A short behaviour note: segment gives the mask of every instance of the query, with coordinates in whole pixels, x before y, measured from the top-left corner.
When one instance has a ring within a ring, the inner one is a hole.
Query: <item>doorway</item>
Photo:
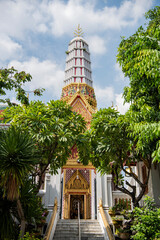
[[[73,219],[78,219],[78,204],[79,202],[80,210],[80,218],[83,219],[84,219],[84,195],[70,195],[70,218]]]

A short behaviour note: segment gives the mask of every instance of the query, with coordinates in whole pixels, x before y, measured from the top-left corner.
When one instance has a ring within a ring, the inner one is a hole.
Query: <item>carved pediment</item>
[[[66,185],[66,189],[69,190],[82,189],[86,190],[89,189],[89,185],[85,178],[83,177],[81,173],[77,170],[72,176]]]

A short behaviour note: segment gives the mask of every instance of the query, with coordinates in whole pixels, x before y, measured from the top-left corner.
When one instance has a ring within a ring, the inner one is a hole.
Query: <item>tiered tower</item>
[[[91,66],[90,55],[89,48],[87,43],[82,37],[82,32],[80,27],[78,25],[78,29],[76,30],[75,37],[69,44],[68,51],[66,51],[67,56],[66,59],[66,64],[65,75],[64,86],[62,90],[62,94],[61,99],[65,101],[69,104],[72,105],[73,100],[77,95],[81,96],[83,100],[89,104],[88,108],[89,108],[91,112],[95,112],[97,105],[97,104],[93,87],[92,75]]]

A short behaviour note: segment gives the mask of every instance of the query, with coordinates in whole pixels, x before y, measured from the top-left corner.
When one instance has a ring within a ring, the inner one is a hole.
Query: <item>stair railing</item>
[[[103,208],[102,199],[100,199],[99,204],[99,209],[103,223],[104,226],[108,235],[109,240],[115,240],[115,238],[113,234],[109,224],[105,213]]]
[[[51,236],[52,229],[54,225],[57,213],[58,205],[58,203],[57,198],[55,198],[53,210],[51,218],[48,225],[44,239],[45,240],[49,240]]]
[[[78,201],[78,232],[79,238],[77,239],[81,240],[81,235],[80,222],[80,205]]]

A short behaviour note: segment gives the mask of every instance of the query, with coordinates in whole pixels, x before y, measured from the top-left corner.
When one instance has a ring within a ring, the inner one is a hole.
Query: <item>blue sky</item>
[[[66,51],[70,40],[74,37],[73,32],[79,23],[84,31],[84,39],[88,42],[91,54],[92,68],[92,76],[97,100],[98,104],[98,108],[102,108],[111,106],[113,102],[120,112],[124,113],[128,105],[123,106],[122,92],[125,85],[128,85],[128,79],[125,79],[121,70],[116,61],[117,48],[121,40],[120,36],[129,36],[135,33],[138,27],[146,22],[144,17],[144,13],[153,7],[159,5],[157,0],[62,0],[0,0],[0,7],[1,11],[0,18],[0,66],[4,68],[12,66],[19,70],[24,70],[33,76],[32,82],[26,85],[26,90],[32,90],[36,88],[43,87],[46,91],[40,99],[46,102],[52,99],[59,99],[61,95],[61,90],[63,85],[65,65]],[[11,93],[7,93],[7,97],[9,97],[15,102],[15,96]],[[30,99],[36,99],[30,94]]]

